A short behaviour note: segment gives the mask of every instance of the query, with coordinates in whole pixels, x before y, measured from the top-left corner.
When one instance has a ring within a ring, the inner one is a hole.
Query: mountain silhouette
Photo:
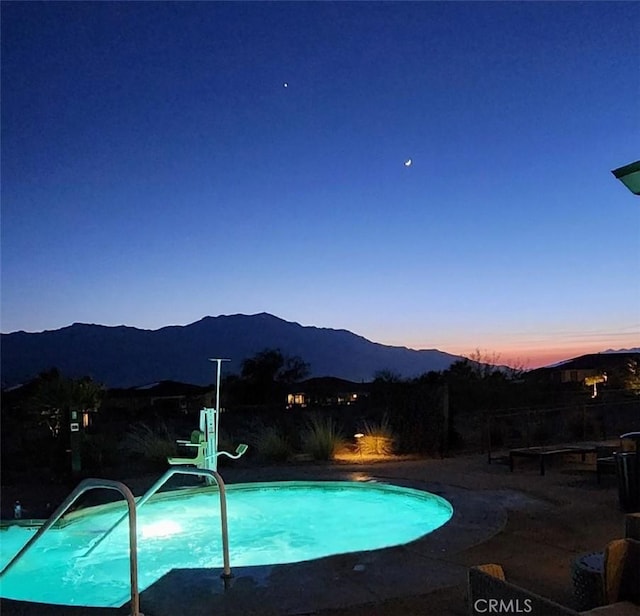
[[[266,313],[251,315],[235,315],[209,316],[185,326],[168,326],[153,331],[124,326],[109,326],[77,323],[60,329],[33,333],[21,331],[2,335],[2,386],[7,387],[21,383],[52,367],[57,367],[65,376],[78,377],[87,375],[109,387],[127,387],[165,380],[171,380],[202,385],[214,382],[214,365],[207,359],[218,357],[231,359],[223,364],[223,374],[239,373],[242,361],[267,348],[278,348],[284,355],[299,356],[310,365],[310,376],[332,376],[354,381],[372,381],[377,371],[388,370],[402,377],[415,377],[432,370],[443,370],[462,357],[435,350],[415,350],[376,343],[349,331],[314,327],[286,321]]]

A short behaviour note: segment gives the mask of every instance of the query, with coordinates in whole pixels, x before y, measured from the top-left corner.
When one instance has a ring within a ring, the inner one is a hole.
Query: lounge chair
[[[571,455],[580,454],[583,462],[586,460],[586,454],[596,452],[596,446],[590,445],[570,445],[530,447],[514,449],[509,452],[509,459],[510,471],[514,471],[514,458],[519,457],[523,457],[537,459],[539,464],[540,475],[545,476],[545,460],[555,457],[561,457],[567,455]]]

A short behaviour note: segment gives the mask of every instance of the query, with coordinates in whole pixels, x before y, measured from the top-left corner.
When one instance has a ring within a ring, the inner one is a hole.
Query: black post
[[[79,474],[82,468],[81,459],[81,412],[73,409],[70,414],[70,438],[71,460],[71,465],[72,475],[75,476]]]

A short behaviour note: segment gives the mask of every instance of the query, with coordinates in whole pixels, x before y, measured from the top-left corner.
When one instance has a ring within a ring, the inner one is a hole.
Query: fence
[[[616,438],[622,433],[640,429],[640,400],[621,401],[574,405],[554,408],[532,409],[510,409],[505,411],[490,413],[485,416],[483,447],[487,452],[489,463],[497,452],[518,448],[590,441],[603,441]]]

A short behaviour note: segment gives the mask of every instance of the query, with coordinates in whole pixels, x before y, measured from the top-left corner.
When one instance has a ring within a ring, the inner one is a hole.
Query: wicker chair
[[[527,613],[536,616],[640,616],[640,605],[634,602],[633,594],[640,591],[640,575],[637,546],[630,545],[640,543],[627,539],[612,541],[605,552],[605,582],[608,586],[607,599],[611,603],[581,613],[507,581],[502,567],[497,564],[488,564],[471,567],[468,572],[468,607],[470,616],[485,616],[490,613],[499,613],[503,616],[513,616]]]
[[[503,616],[519,615],[526,613],[537,616],[577,616],[579,613],[571,609],[507,581],[502,566],[495,564],[488,564],[469,568],[468,574],[468,607],[470,616],[485,616],[490,613],[499,613]]]
[[[640,541],[628,538],[612,540],[605,548],[604,557],[604,584],[605,600],[607,604],[613,604],[621,602],[630,602],[637,605],[640,613]]]

